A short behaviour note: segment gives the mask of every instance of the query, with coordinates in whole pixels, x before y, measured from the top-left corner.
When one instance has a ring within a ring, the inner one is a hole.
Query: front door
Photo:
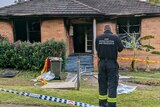
[[[74,53],[85,53],[92,52],[93,42],[93,29],[92,25],[80,24],[75,24],[77,25],[73,25],[74,34],[73,38],[74,42]]]

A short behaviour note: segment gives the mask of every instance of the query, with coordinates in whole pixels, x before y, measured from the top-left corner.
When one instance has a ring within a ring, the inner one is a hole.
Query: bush
[[[5,35],[1,35],[0,33],[0,40],[7,40],[8,42],[8,40]]]
[[[13,45],[6,40],[2,39],[0,39],[0,67],[8,67],[12,66],[10,62],[10,60],[12,56],[14,53],[14,49]]]
[[[4,39],[0,39],[0,67],[7,67],[20,69],[29,70],[38,70],[42,69],[46,58],[47,57],[51,56],[56,57],[63,57],[61,58],[65,59],[66,48],[64,42],[57,42],[53,40],[48,41],[44,43],[34,43],[32,44],[28,42],[23,42],[19,41],[14,43],[10,43],[6,40]]]

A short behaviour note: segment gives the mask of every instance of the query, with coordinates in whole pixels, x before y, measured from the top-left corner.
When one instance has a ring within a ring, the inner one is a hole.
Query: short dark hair
[[[111,31],[111,29],[110,25],[105,25],[104,30],[104,31],[109,30]]]

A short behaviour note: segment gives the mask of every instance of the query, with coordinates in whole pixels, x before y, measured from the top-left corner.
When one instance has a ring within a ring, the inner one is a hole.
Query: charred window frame
[[[140,25],[141,21],[141,18],[137,17],[120,17],[122,18],[118,18],[117,21],[117,33],[119,37],[123,40],[130,42],[131,40],[130,36],[128,35],[135,35],[137,39],[140,37],[140,33],[141,23]],[[125,48],[132,48],[128,46],[124,44]],[[139,45],[140,45],[140,43],[136,44]]]
[[[14,36],[15,34],[14,39],[16,41],[20,40],[21,41],[28,41],[32,43],[35,42],[41,42],[41,32],[40,28],[41,30],[40,26],[41,24],[39,18],[38,20],[34,19],[27,20],[25,19],[15,19],[14,21],[13,19],[14,31]]]

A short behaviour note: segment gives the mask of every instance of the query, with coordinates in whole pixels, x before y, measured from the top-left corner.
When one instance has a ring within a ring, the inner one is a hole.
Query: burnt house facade
[[[122,38],[127,38],[125,33],[134,33],[137,35],[137,39],[140,36],[150,35],[154,35],[155,37],[151,42],[154,47],[158,50],[160,50],[160,6],[155,5],[137,0],[28,0],[30,1],[21,2],[14,5],[4,7],[0,9],[0,34],[7,37],[10,42],[14,42],[18,40],[24,41],[37,42],[44,42],[48,40],[53,39],[59,41],[65,41],[67,48],[67,56],[72,54],[81,53],[90,54],[96,54],[95,47],[95,37],[103,33],[103,29],[106,24],[110,25],[114,34],[116,34]],[[119,56],[126,57],[132,57],[131,49],[126,46],[126,49]],[[145,59],[145,51],[138,51],[137,56],[139,58]],[[120,65],[125,67],[130,66],[128,61],[120,61]],[[150,58],[154,60],[160,60],[160,56],[150,55]],[[95,69],[96,67],[97,59],[96,55],[94,55],[94,59],[93,61]],[[140,67],[144,67],[145,63],[139,63]],[[160,66],[155,64],[151,67],[158,67]]]

